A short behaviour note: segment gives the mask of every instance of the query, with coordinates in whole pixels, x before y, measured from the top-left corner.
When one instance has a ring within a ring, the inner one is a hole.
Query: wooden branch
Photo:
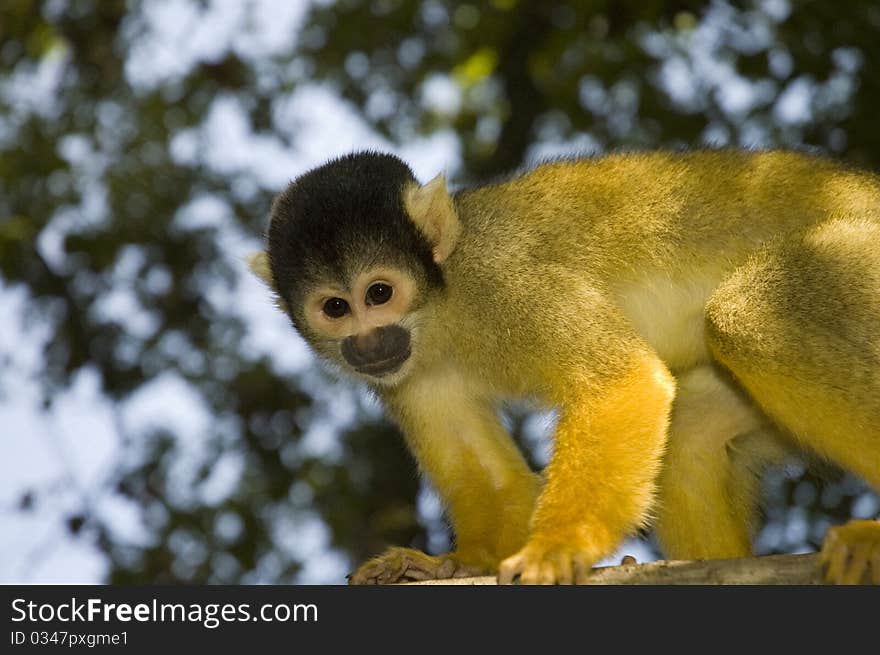
[[[823,582],[818,553],[799,555],[782,555],[729,559],[674,561],[659,561],[642,564],[626,563],[620,565],[595,569],[587,584],[594,585],[817,585]],[[431,580],[408,583],[422,585],[497,585],[495,576],[439,580]]]

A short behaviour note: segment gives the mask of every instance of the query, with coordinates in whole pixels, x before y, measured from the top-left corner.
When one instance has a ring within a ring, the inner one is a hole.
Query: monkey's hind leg
[[[677,392],[672,411],[667,449],[660,478],[657,504],[656,533],[666,557],[672,559],[732,558],[750,555],[760,477],[766,465],[783,458],[786,453],[767,419],[741,390],[737,389],[727,375],[712,365],[698,367],[680,375],[677,380]]]
[[[865,219],[833,218],[814,228],[797,241],[767,246],[738,270],[711,297],[706,307],[708,344],[716,358],[728,368],[763,409],[805,446],[859,475],[880,491],[880,247],[880,221]],[[870,581],[880,584],[880,522],[858,522],[829,531],[823,550],[829,580],[839,583]]]

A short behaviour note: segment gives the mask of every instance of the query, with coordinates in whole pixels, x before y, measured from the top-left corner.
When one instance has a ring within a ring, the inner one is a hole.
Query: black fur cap
[[[272,207],[268,236],[268,255],[276,290],[285,302],[291,302],[293,311],[302,294],[312,285],[328,281],[344,284],[361,269],[379,264],[391,264],[411,271],[419,283],[432,287],[443,287],[442,273],[433,259],[431,246],[406,213],[403,202],[403,188],[416,180],[410,168],[396,156],[374,152],[359,152],[338,158],[308,172],[292,182],[275,200]]]

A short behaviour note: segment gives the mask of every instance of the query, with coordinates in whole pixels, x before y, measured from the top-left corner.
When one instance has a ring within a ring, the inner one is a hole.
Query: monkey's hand
[[[401,582],[468,577],[490,573],[492,569],[490,565],[481,563],[454,553],[437,556],[431,556],[414,549],[396,547],[389,549],[381,555],[369,560],[349,576],[349,585],[393,584]]]
[[[821,560],[825,568],[825,579],[830,584],[871,584],[880,585],[880,520],[856,520],[837,527],[830,528],[826,535],[821,552]]]
[[[550,585],[555,584],[579,584],[585,582],[590,573],[593,564],[601,558],[594,544],[588,540],[572,535],[547,537],[536,535],[520,550],[500,563],[498,584],[510,584],[514,583]]]

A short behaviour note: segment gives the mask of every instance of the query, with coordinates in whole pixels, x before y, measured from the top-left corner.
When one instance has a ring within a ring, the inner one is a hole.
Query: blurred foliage
[[[253,133],[296,143],[296,127],[280,126],[275,104],[305,84],[324,83],[360,111],[369,124],[396,144],[441,130],[453,130],[461,140],[460,181],[489,179],[544,154],[624,148],[724,145],[813,147],[858,164],[880,168],[880,134],[874,121],[880,101],[880,7],[872,0],[839,3],[775,0],[743,3],[637,0],[574,2],[511,0],[465,3],[437,0],[342,0],[314,4],[284,51],[252,56],[230,47],[152,83],[136,82],[130,53],[149,33],[149,2],[12,0],[4,3],[0,25],[0,271],[6,284],[27,287],[31,320],[50,323],[40,380],[47,409],[83,368],[99,372],[102,393],[117,406],[170,370],[195,388],[216,420],[206,454],[181,493],[174,469],[184,436],[162,430],[133,434],[118,420],[118,438],[128,454],[97,493],[118,494],[140,509],[148,540],[125,540],[94,505],[94,494],[80,495],[65,522],[70,535],[95,545],[110,561],[108,582],[292,581],[304,562],[286,542],[318,518],[328,528],[330,545],[354,563],[392,543],[424,547],[439,525],[416,511],[419,481],[397,433],[362,406],[353,425],[338,434],[340,450],[331,458],[302,447],[308,428],[330,411],[315,375],[285,376],[264,356],[246,356],[240,349],[246,327],[238,313],[220,311],[207,290],[234,289],[239,271],[221,249],[217,226],[181,227],[176,217],[199,197],[221,198],[233,225],[248,235],[260,234],[274,189],[239,171],[226,171],[175,155],[175,139],[199,126],[218,98],[234,97],[245,111]],[[863,487],[841,478],[820,493],[813,474],[799,471],[769,481],[770,515],[778,527],[795,517],[813,528],[844,519]],[[120,283],[133,293],[153,325],[136,333],[98,309]],[[219,502],[207,502],[194,492],[223,458],[232,455],[244,463],[238,485]],[[767,536],[762,543],[767,552],[817,546],[820,533],[812,528]],[[43,493],[77,493],[70,489],[27,489],[13,511],[34,512]],[[34,102],[27,88],[54,74],[52,103]],[[526,416],[513,412],[510,422],[521,443],[534,447]],[[224,3],[191,1],[193,12],[221,11]],[[48,234],[63,234],[60,243],[47,243]],[[89,435],[76,435],[86,449]]]

